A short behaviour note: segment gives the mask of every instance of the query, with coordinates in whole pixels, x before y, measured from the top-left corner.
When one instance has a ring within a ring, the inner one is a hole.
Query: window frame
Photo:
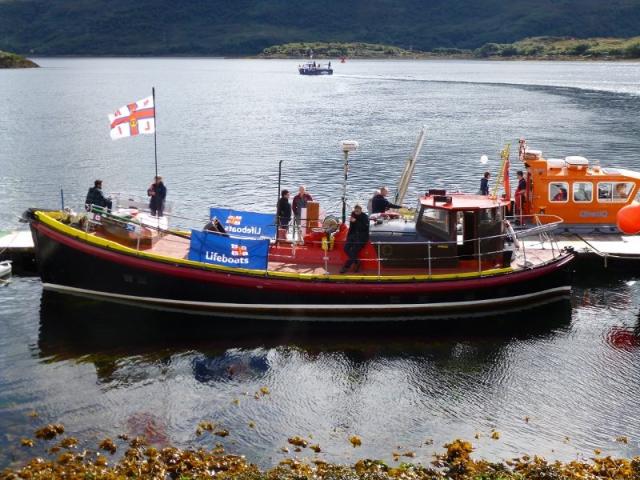
[[[569,191],[570,193],[569,184],[567,181],[551,181],[548,185],[548,202],[555,204],[563,204],[569,202]],[[562,185],[565,190],[567,195],[564,200],[553,200],[551,192],[552,185]]]
[[[598,182],[597,186],[598,196],[598,203],[607,204],[615,203],[620,204],[628,203],[630,199],[633,195],[636,187],[635,182],[631,181],[622,181],[609,180]],[[625,198],[616,198],[615,193],[616,187],[620,184],[626,184],[628,187],[630,184],[630,190]],[[606,199],[601,199],[599,194],[601,185],[608,185],[612,186],[610,190],[611,194],[610,198]]]
[[[593,203],[594,199],[594,186],[593,182],[587,181],[577,181],[572,183],[572,201],[575,203],[585,204],[589,203]],[[591,186],[590,187],[590,191],[591,199],[589,200],[577,200],[575,196],[576,190],[576,186],[582,184]]]

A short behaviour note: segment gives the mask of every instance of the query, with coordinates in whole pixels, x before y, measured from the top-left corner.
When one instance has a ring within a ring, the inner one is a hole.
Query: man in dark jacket
[[[287,229],[289,225],[292,215],[292,210],[291,206],[289,202],[289,198],[290,194],[288,190],[282,190],[281,197],[278,202],[277,210],[278,224],[279,228]]]
[[[388,190],[386,187],[382,187],[379,194],[376,194],[372,199],[372,207],[371,214],[387,212],[386,211],[391,208],[401,208],[401,206],[393,204],[385,198],[388,194]]]
[[[487,173],[486,171],[481,179],[480,186],[480,195],[487,196],[489,195],[489,182],[490,172],[487,171]]]
[[[167,190],[162,180],[161,176],[154,177],[154,182],[147,191],[147,195],[151,197],[149,207],[152,215],[155,216],[162,217],[163,215],[164,208]]]
[[[344,249],[349,258],[340,271],[340,273],[344,273],[350,268],[352,264],[355,264],[355,273],[360,269],[360,262],[358,258],[359,253],[365,245],[369,239],[369,218],[362,210],[361,205],[356,205],[349,219],[350,224]]]
[[[109,198],[105,197],[102,191],[102,180],[94,180],[94,187],[89,188],[85,201],[85,207],[88,211],[92,205],[99,206],[104,208],[105,207],[110,210],[112,207],[112,202]]]

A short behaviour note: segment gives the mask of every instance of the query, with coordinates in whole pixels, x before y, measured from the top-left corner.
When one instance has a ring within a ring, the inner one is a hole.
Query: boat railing
[[[111,192],[110,196],[113,203],[113,209],[121,208],[128,209],[136,209],[142,212],[150,212],[149,205],[149,197],[145,197],[138,195],[121,192]],[[173,201],[165,201],[163,210],[164,214],[171,215],[173,210]]]
[[[426,274],[432,275],[434,270],[443,271],[442,262],[456,263],[463,260],[467,262],[467,268],[463,271],[456,270],[457,273],[476,272],[481,274],[485,271],[507,266],[514,260],[524,268],[528,268],[534,265],[527,258],[527,252],[533,250],[550,250],[550,255],[543,259],[537,258],[538,264],[554,260],[563,253],[550,233],[557,224],[541,223],[541,219],[531,214],[530,222],[526,227],[519,225],[511,226],[510,219],[506,219],[506,232],[500,234],[464,239],[427,241],[370,241],[376,252],[376,257],[366,259],[377,263],[377,276],[382,276],[382,270],[387,268],[386,263],[400,263],[415,271],[420,265],[424,265]],[[133,218],[122,217],[97,206],[91,206],[88,213],[106,216],[111,221],[126,224],[134,224],[159,231],[168,242],[173,235],[179,241],[183,242],[190,237],[189,233],[178,230],[157,228],[151,225],[141,224]],[[385,254],[389,247],[426,247],[426,255],[406,257]],[[473,251],[457,255],[444,256],[435,254],[439,250],[458,247],[462,245],[473,245]],[[269,253],[269,261],[279,261],[296,258],[294,247],[289,255]],[[487,250],[486,246],[499,239],[503,240],[497,243],[503,248]],[[327,251],[321,249],[327,272]],[[519,241],[525,238],[529,239],[538,236],[538,241]],[[399,237],[410,235],[407,233],[395,232]],[[87,225],[93,222],[89,214]],[[140,241],[135,248],[140,249]],[[270,273],[267,267],[265,274]],[[444,270],[452,270],[445,267]],[[323,243],[319,240],[314,242]]]

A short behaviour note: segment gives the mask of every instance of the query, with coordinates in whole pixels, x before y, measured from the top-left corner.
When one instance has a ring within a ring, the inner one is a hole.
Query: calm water
[[[43,294],[39,279],[19,278],[0,290],[0,468],[25,456],[18,442],[44,423],[58,421],[90,446],[106,436],[146,434],[159,444],[170,442],[180,446],[211,445],[215,440],[261,464],[269,466],[285,456],[280,450],[290,436],[312,437],[322,448],[321,458],[344,463],[367,456],[391,460],[393,451],[414,451],[418,462],[427,462],[443,442],[459,437],[474,440],[479,455],[496,460],[527,452],[565,459],[590,455],[595,447],[616,455],[640,455],[640,320],[640,286],[633,275],[579,279],[571,301],[526,314],[418,329],[400,325],[358,330],[206,321]],[[16,217],[28,206],[59,206],[61,187],[67,204],[80,204],[94,178],[103,178],[106,190],[143,194],[153,175],[153,137],[110,141],[106,115],[122,105],[145,96],[156,86],[159,164],[177,212],[200,224],[210,205],[250,207],[269,212],[277,197],[277,162],[284,160],[284,185],[293,188],[303,182],[328,212],[338,212],[342,164],[339,140],[358,139],[361,148],[351,156],[349,203],[366,200],[378,185],[394,185],[422,124],[427,126],[427,137],[408,198],[433,187],[476,191],[483,170],[497,171],[499,148],[522,137],[549,156],[583,155],[604,165],[640,169],[640,63],[456,62],[352,62],[337,65],[334,77],[306,78],[295,74],[296,61],[184,59],[40,59],[43,69],[0,72],[0,229],[16,229]],[[231,434],[224,439],[194,434],[199,421],[216,421]],[[363,446],[354,450],[347,438],[360,434]],[[499,441],[489,438],[493,429],[501,433]],[[483,153],[490,157],[487,166],[479,163]],[[271,394],[254,396],[264,386]]]

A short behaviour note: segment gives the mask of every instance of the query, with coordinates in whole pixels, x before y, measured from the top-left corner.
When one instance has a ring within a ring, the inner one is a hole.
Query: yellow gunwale
[[[346,280],[368,282],[390,282],[438,280],[446,280],[465,279],[501,275],[513,272],[512,267],[490,269],[479,272],[471,272],[423,275],[388,275],[384,276],[332,274],[318,274],[279,272],[266,270],[254,270],[209,264],[178,258],[159,255],[153,253],[137,250],[69,226],[56,219],[62,217],[62,212],[52,212],[36,211],[35,215],[38,221],[59,232],[88,244],[114,250],[127,255],[161,262],[166,264],[181,265],[220,272],[281,279],[306,280],[327,280],[342,281]]]

